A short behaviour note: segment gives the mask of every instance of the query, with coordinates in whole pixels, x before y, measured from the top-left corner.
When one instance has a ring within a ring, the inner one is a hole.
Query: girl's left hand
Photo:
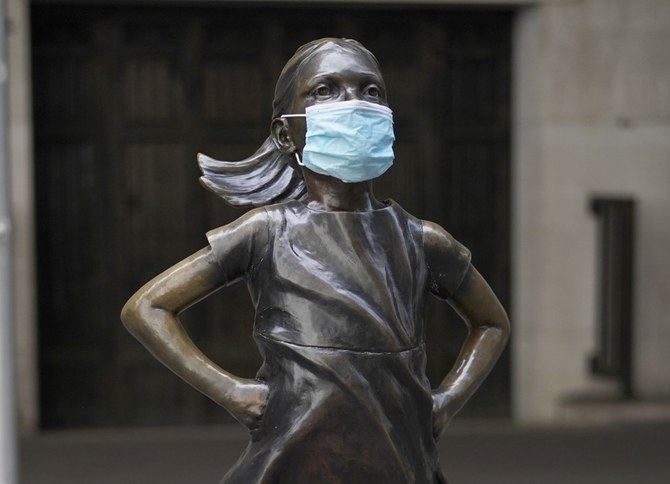
[[[267,384],[255,380],[245,379],[238,379],[234,388],[227,396],[226,400],[223,404],[230,413],[241,423],[250,430],[256,430],[259,426],[265,410],[269,396],[269,388]]]

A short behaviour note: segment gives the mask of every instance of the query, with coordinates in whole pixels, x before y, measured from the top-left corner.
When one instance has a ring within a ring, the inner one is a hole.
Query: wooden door
[[[380,198],[391,197],[417,216],[439,222],[474,251],[474,262],[507,306],[509,299],[509,121],[510,15],[503,11],[411,10],[383,8],[258,8],[206,7],[99,8],[34,6],[32,12],[35,136],[35,179],[38,237],[40,383],[43,427],[188,424],[227,421],[226,413],[188,387],[152,359],[123,329],[117,318],[124,301],[150,277],[205,245],[204,231],[235,219],[242,214],[199,187],[195,155],[198,150],[221,159],[240,159],[251,154],[268,134],[274,83],[284,63],[301,43],[323,36],[357,37],[380,58],[396,120],[396,165],[375,186]],[[240,375],[253,376],[260,361],[250,334],[254,314],[243,284],[219,292],[186,312],[183,320],[194,340],[217,362]],[[444,304],[432,304],[429,313],[429,377],[435,382],[449,369],[464,335],[463,325]],[[509,359],[507,353],[465,413],[497,417],[509,413]]]

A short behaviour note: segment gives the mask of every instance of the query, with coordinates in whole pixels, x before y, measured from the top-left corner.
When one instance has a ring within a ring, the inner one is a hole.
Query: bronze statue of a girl
[[[448,423],[485,378],[502,351],[509,334],[509,321],[500,303],[470,261],[470,253],[438,225],[412,217],[393,201],[378,202],[373,195],[371,180],[384,172],[393,161],[392,115],[387,105],[385,87],[376,58],[357,41],[342,39],[321,39],[302,46],[284,67],[276,86],[270,137],[253,156],[240,162],[223,162],[199,155],[203,184],[232,204],[258,206],[235,221],[208,233],[209,246],[167,270],[139,290],[124,307],[121,318],[128,329],[168,368],[227,410],[250,430],[250,444],[235,466],[224,476],[223,483],[373,483],[398,484],[447,482],[440,469],[436,444]],[[224,371],[197,349],[180,325],[179,313],[221,287],[243,280],[247,283],[256,311],[253,334],[264,360],[255,380],[243,379]],[[451,304],[471,329],[454,367],[434,391],[425,376],[424,305],[430,293]]]

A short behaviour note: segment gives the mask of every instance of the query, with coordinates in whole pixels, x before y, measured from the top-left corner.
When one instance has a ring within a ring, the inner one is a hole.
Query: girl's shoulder
[[[432,292],[439,297],[446,299],[456,292],[469,269],[471,261],[471,254],[468,248],[463,245],[448,232],[438,224],[422,220],[425,259],[428,267],[431,281],[430,287]]]
[[[220,241],[225,241],[229,244],[231,240],[236,240],[240,243],[253,239],[253,243],[262,245],[269,240],[279,227],[284,224],[288,213],[295,213],[302,204],[298,202],[284,202],[255,208],[248,211],[233,221],[207,232],[207,237],[211,245],[212,243],[216,244]]]

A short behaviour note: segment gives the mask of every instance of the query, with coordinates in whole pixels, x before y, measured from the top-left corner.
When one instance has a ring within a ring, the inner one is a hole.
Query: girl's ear
[[[296,150],[296,145],[291,139],[289,133],[288,119],[277,117],[279,118],[274,118],[271,124],[271,135],[274,143],[281,153],[288,155],[292,155]]]

